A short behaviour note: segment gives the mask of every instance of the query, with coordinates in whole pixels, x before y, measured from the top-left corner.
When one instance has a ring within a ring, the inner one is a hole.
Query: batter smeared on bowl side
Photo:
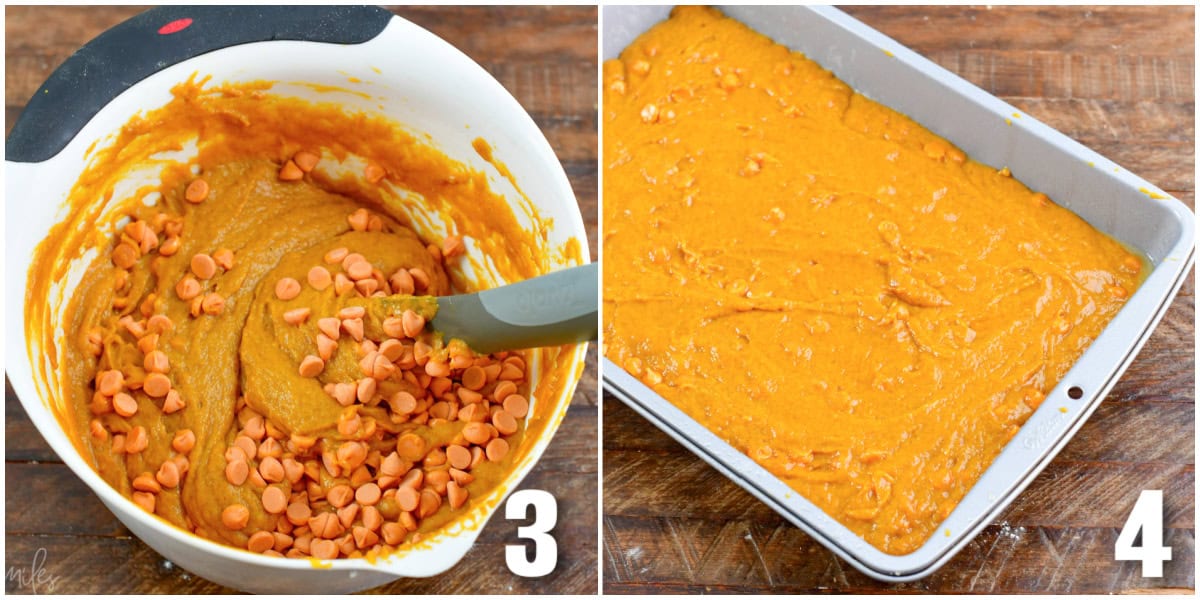
[[[479,255],[467,257],[464,239],[471,239],[497,277],[512,282],[546,272],[549,253],[578,254],[578,245],[549,249],[536,216],[532,231],[519,224],[507,202],[489,189],[487,178],[418,141],[383,119],[266,93],[269,83],[210,89],[191,82],[178,86],[170,104],[136,118],[97,153],[70,195],[71,214],[41,245],[31,272],[29,340],[52,356],[55,407],[72,439],[105,480],[146,510],[198,535],[256,552],[293,557],[335,558],[379,555],[418,542],[489,498],[544,427],[553,402],[532,403],[530,397],[556,398],[576,374],[564,348],[479,355],[425,327],[437,309],[433,302],[413,302],[410,309],[387,314],[370,296],[398,294],[436,296],[493,284]],[[429,241],[415,234],[409,197],[422,198],[454,235]],[[148,167],[161,177],[123,197],[114,197],[119,183]],[[198,146],[196,157],[179,164],[161,153]],[[60,294],[65,339],[54,338],[55,295]],[[65,285],[71,265],[84,266],[77,284]]]

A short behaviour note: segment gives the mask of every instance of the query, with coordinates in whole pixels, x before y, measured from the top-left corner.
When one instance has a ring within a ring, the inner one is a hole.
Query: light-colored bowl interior
[[[556,359],[571,365],[571,382],[550,398],[531,393],[534,403],[551,403],[546,429],[517,460],[510,475],[489,496],[419,547],[370,563],[363,559],[341,559],[316,567],[310,561],[265,557],[201,539],[145,512],[110,487],[88,465],[67,438],[49,407],[57,400],[57,389],[37,374],[50,371],[30,361],[46,361],[39,348],[28,348],[25,333],[25,297],[29,264],[35,247],[64,215],[62,203],[85,166],[86,149],[97,139],[102,147],[133,115],[168,103],[171,87],[195,74],[212,76],[213,83],[265,80],[277,82],[271,93],[318,101],[337,101],[349,109],[384,115],[454,159],[488,175],[492,189],[506,198],[520,222],[525,214],[520,193],[472,148],[472,140],[482,137],[493,147],[495,157],[507,166],[541,219],[553,224],[548,233],[549,248],[558,248],[573,239],[582,249],[587,247],[582,217],[562,167],[535,123],[505,89],[471,59],[430,33],[396,16],[379,36],[364,44],[348,46],[289,41],[260,42],[223,49],[174,65],[134,85],[103,108],[60,154],[38,164],[7,163],[6,289],[7,373],[31,419],[59,456],[140,539],[177,564],[211,581],[246,591],[280,593],[345,593],[379,585],[401,576],[431,576],[450,568],[463,556],[508,491],[514,489],[544,451],[565,413],[582,369],[586,343],[563,351]],[[435,239],[446,232],[441,223],[413,215],[417,232]],[[569,266],[564,253],[551,253],[552,268]],[[330,91],[321,86],[335,86],[348,92]]]

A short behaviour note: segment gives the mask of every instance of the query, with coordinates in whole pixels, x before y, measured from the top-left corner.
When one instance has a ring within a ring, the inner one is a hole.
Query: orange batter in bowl
[[[413,547],[459,526],[476,528],[484,511],[500,502],[500,489],[554,418],[554,401],[578,374],[566,346],[482,355],[425,327],[437,306],[412,296],[439,296],[532,277],[549,271],[551,253],[578,259],[578,242],[553,247],[532,204],[513,205],[491,189],[487,175],[457,161],[384,117],[270,93],[268,81],[215,87],[189,81],[174,87],[171,102],[136,116],[95,152],[64,205],[64,217],[38,247],[30,272],[26,306],[31,355],[49,357],[40,374],[46,397],[79,452],[107,482],[147,511],[199,536],[265,555],[320,559],[374,557]],[[453,233],[426,240],[417,233],[427,221]],[[373,297],[393,295],[414,308],[395,312]],[[494,160],[484,139],[473,144],[484,160]],[[514,208],[526,211],[530,225],[521,225]],[[178,157],[190,145],[195,156]],[[477,250],[466,254],[465,237]]]
[[[924,543],[1139,285],[1144,260],[1001,170],[972,161],[963,152],[906,117],[858,94],[819,65],[707,7],[680,7],[604,66],[604,354],[878,548],[893,555],[911,552]]]

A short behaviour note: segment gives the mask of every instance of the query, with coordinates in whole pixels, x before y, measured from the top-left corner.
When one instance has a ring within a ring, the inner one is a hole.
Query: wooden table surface
[[[177,568],[131,535],[55,455],[29,421],[12,390],[6,384],[5,455],[6,574],[24,568],[26,580],[6,577],[5,593],[189,593],[232,592]],[[596,55],[597,16],[595,7],[514,7],[432,8],[410,7],[393,10],[454,44],[490,71],[522,104],[546,134],[568,174],[586,222],[591,254],[596,257],[597,180]],[[433,578],[402,580],[370,591],[381,593],[593,593],[598,589],[596,360],[593,346],[583,378],[559,432],[521,488],[544,489],[557,495],[560,520],[553,531],[560,552],[555,572],[539,579],[522,579],[508,572],[503,558],[505,545],[516,543],[516,522],[493,518],[469,554],[454,569]],[[62,61],[97,34],[143,10],[135,7],[62,7],[6,7],[5,101],[6,127],[10,128],[30,96]],[[41,579],[35,591],[28,582],[39,549],[45,549]]]
[[[862,575],[612,397],[603,400],[604,590],[609,593],[674,592],[995,592],[1101,593],[1195,587],[1194,281],[1190,278],[1140,355],[1080,432],[1011,507],[944,567],[925,580],[899,585],[880,584]],[[1161,187],[1194,208],[1194,13],[1192,8],[884,7],[858,6],[844,11]],[[1113,547],[1119,530],[1142,489],[1165,489],[1165,538],[1175,554],[1162,579],[1141,579],[1139,563],[1114,562]]]

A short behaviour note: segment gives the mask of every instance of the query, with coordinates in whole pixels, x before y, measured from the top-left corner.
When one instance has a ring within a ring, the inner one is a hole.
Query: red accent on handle
[[[185,29],[191,25],[193,21],[191,18],[182,18],[170,22],[164,25],[157,30],[160,35],[167,35],[176,33]]]

